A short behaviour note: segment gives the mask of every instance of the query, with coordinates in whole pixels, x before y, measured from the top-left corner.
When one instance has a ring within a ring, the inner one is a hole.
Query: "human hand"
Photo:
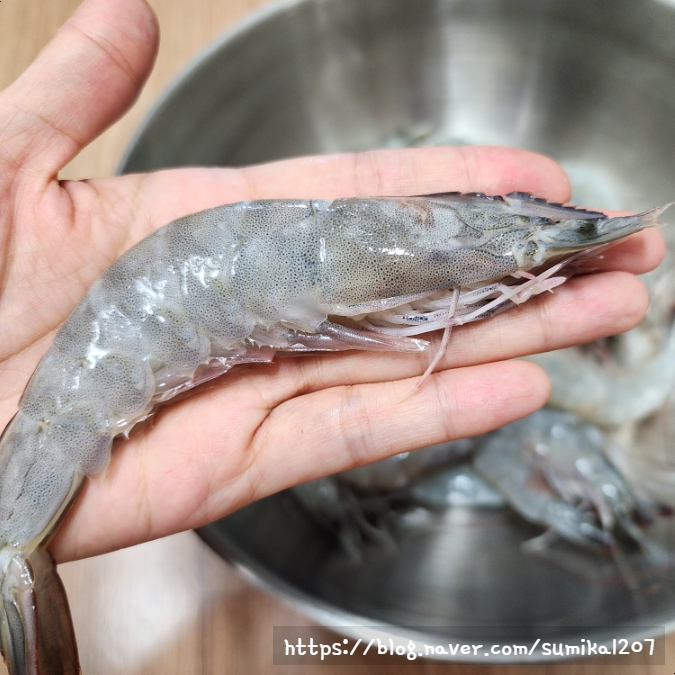
[[[638,234],[608,252],[600,264],[607,273],[571,280],[552,295],[531,300],[523,308],[454,331],[449,351],[438,368],[415,396],[404,398],[428,363],[429,355],[349,352],[278,360],[270,365],[239,366],[208,388],[166,408],[116,448],[107,474],[89,481],[50,547],[60,561],[99,553],[204,524],[258,498],[294,484],[425,445],[485,432],[532,412],[546,402],[548,379],[536,365],[505,359],[583,342],[629,329],[643,317],[647,302],[645,290],[632,274],[645,272],[659,261],[664,247],[658,231]],[[3,338],[0,348],[0,423],[5,424],[14,413],[22,390],[58,328],[99,274],[130,246],[176,217],[224,203],[249,199],[291,197],[304,198],[421,194],[457,190],[498,194],[520,189],[564,203],[570,196],[564,171],[549,159],[520,151],[495,148],[432,148],[297,159],[244,169],[183,169],[81,182],[57,182],[57,172],[132,103],[151,67],[158,35],[153,14],[143,0],[87,0],[17,83],[0,95],[0,200],[2,293],[0,311]]]

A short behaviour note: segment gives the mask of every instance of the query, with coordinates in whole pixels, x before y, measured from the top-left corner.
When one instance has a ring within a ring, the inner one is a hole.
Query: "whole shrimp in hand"
[[[641,319],[647,305],[644,290],[632,275],[652,268],[663,254],[659,233],[644,232],[613,248],[598,265],[609,273],[571,281],[550,297],[458,332],[448,353],[424,387],[410,397],[411,380],[426,371],[427,355],[352,352],[279,360],[269,365],[234,368],[222,382],[158,414],[153,423],[119,446],[104,478],[87,483],[50,548],[59,561],[91,555],[204,524],[258,498],[294,484],[433,443],[480,434],[529,413],[543,404],[549,391],[545,374],[531,364],[503,360],[529,353],[563,347],[629,329]],[[221,204],[256,199],[328,200],[338,197],[368,197],[480,191],[495,195],[525,190],[562,203],[570,196],[564,172],[553,161],[530,153],[494,148],[439,148],[298,159],[244,169],[184,169],[110,179],[57,182],[57,172],[132,102],[151,66],[157,38],[155,19],[143,0],[86,0],[28,71],[0,96],[0,178],[2,238],[2,407],[3,425],[16,413],[22,391],[60,327],[98,277],[121,254],[161,226],[181,216]],[[4,543],[2,599],[6,607],[23,605],[7,618],[2,637],[10,667],[21,673],[23,655],[35,655],[21,640],[41,640],[35,667],[45,673],[77,672],[76,656],[62,647],[70,628],[48,554],[33,550],[64,513],[43,511],[43,522],[32,518],[37,504],[50,501],[64,489],[59,481],[66,458],[58,452],[34,464],[19,456],[16,464],[24,475],[2,476],[12,491],[19,479],[44,471],[26,511],[12,510],[13,529]],[[37,555],[33,567],[35,593],[49,597],[46,611],[37,612],[38,625],[25,620],[35,599],[23,566],[25,561],[11,549],[20,539],[25,555]],[[80,487],[80,477],[73,475],[61,502]],[[263,294],[254,275],[250,278],[252,296]],[[125,363],[110,363],[119,374]]]

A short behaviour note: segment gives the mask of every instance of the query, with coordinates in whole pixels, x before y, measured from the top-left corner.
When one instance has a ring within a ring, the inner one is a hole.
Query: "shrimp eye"
[[[538,245],[534,241],[530,240],[527,243],[523,252],[524,256],[528,258],[531,258],[535,256],[538,249]]]
[[[530,267],[532,262],[538,262],[537,257],[538,259],[539,246],[536,241],[529,239],[520,244],[520,245],[514,248],[514,254],[519,267],[524,268]]]

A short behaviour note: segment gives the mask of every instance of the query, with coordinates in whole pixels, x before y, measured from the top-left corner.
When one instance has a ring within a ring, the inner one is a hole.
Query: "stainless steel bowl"
[[[297,155],[412,144],[471,143],[512,145],[547,153],[559,159],[570,171],[577,201],[601,207],[635,209],[672,200],[675,189],[675,4],[662,0],[299,0],[279,3],[230,32],[192,65],[166,94],[140,129],[120,169],[125,172],[198,164],[239,165]],[[539,531],[508,511],[481,511],[457,508],[435,519],[424,529],[403,530],[397,554],[370,547],[361,566],[351,565],[334,542],[283,493],[253,504],[201,531],[207,542],[271,587],[302,604],[307,611],[327,624],[357,627],[372,624],[421,627],[428,640],[475,637],[478,627],[497,626],[494,634],[516,638],[536,634],[544,639],[579,636],[581,626],[591,626],[594,639],[605,639],[617,625],[674,625],[675,585],[671,580],[637,604],[615,566],[599,559],[579,574],[522,552],[521,543]],[[662,521],[657,537],[671,548],[675,539],[673,522]]]

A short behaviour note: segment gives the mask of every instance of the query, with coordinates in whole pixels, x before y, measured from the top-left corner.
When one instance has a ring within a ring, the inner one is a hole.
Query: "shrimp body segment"
[[[102,275],[71,314],[39,364],[0,443],[0,631],[3,652],[11,673],[79,673],[66,599],[44,545],[85,478],[105,467],[113,438],[148,416],[156,405],[241,363],[271,360],[276,350],[299,351],[358,349],[421,351],[428,344],[409,335],[486,317],[560,283],[565,277],[564,260],[577,252],[603,245],[654,224],[661,209],[623,218],[548,204],[516,192],[504,198],[454,194],[403,198],[256,201],[223,206],[178,219],[138,243]]]

